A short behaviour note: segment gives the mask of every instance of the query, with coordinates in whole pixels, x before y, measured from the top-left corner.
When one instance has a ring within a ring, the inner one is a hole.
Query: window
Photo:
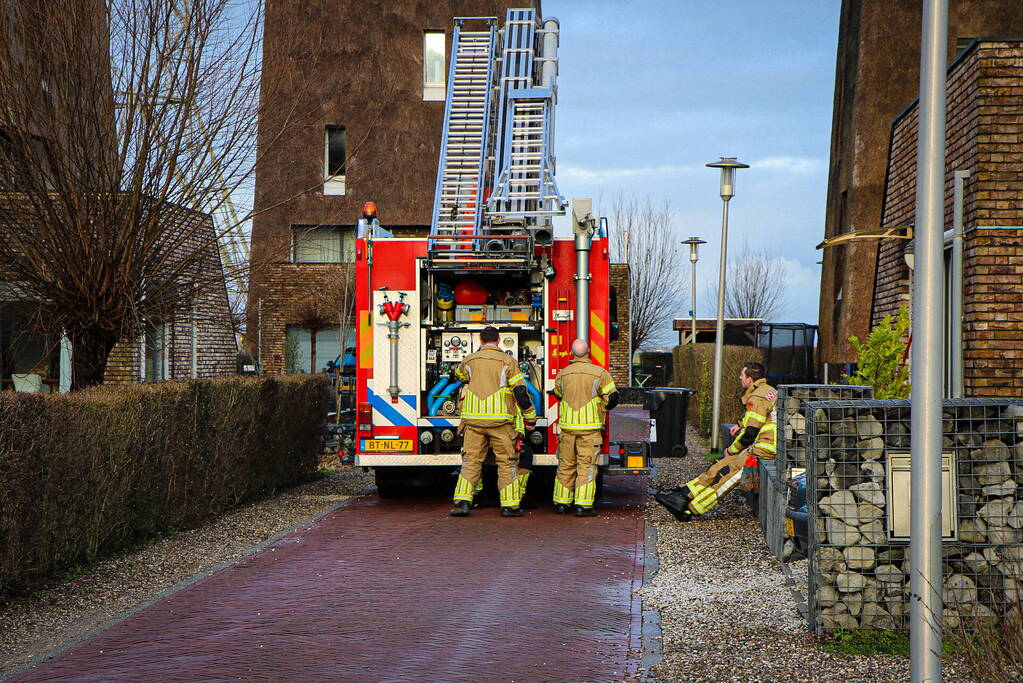
[[[168,379],[168,330],[166,324],[146,325],[143,342],[144,346],[144,360],[141,379],[146,382],[159,381]]]
[[[337,360],[341,355],[341,331],[339,326],[324,327],[314,332],[308,328],[296,325],[288,325],[286,329],[285,352],[285,373],[309,373],[318,372],[325,368],[328,362]],[[355,346],[355,330],[349,326],[344,331],[346,339],[345,348]]]
[[[424,31],[424,53],[423,62],[424,68],[423,101],[443,101],[445,97],[445,35],[443,31]]]
[[[293,248],[292,259],[294,263],[354,263],[354,237],[354,228],[343,226],[293,226]]]
[[[325,127],[324,162],[324,181],[323,194],[328,195],[345,195],[346,157],[345,126],[330,125]]]
[[[959,37],[956,41],[954,59],[958,58],[969,47],[975,42],[976,38],[972,37]]]

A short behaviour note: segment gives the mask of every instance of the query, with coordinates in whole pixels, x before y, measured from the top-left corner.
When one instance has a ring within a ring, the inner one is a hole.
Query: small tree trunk
[[[108,334],[94,330],[87,329],[69,335],[72,347],[71,369],[72,368],[71,391],[77,391],[102,384],[110,355],[118,340]]]
[[[317,328],[310,328],[310,365],[311,369],[309,373],[313,374],[317,373],[318,369],[317,364],[317,355],[316,342]]]

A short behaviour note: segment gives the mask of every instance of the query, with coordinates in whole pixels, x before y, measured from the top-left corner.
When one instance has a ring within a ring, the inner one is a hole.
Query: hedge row
[[[712,421],[714,344],[692,344],[675,347],[673,352],[674,366],[673,385],[697,390],[697,394],[690,399],[687,422],[696,427],[703,436],[710,436]],[[745,362],[763,362],[763,354],[761,350],[752,347],[724,345],[722,387],[720,417],[722,424],[736,423],[741,417],[744,408],[741,401],[743,390],[738,377]]]
[[[69,566],[87,562],[167,530],[189,528],[237,503],[307,479],[316,471],[328,396],[322,375],[275,378],[237,378],[99,388],[72,395],[0,393],[0,594],[25,589]]]

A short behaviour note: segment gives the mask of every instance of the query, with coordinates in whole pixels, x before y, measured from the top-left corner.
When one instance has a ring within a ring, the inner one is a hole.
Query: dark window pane
[[[327,177],[340,176],[345,175],[345,163],[346,159],[345,148],[345,128],[341,126],[328,126],[326,130],[327,158]]]

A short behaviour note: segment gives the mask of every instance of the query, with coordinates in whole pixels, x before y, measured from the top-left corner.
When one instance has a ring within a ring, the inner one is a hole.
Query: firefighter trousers
[[[600,430],[574,431],[562,429],[559,435],[558,450],[558,468],[553,500],[557,504],[576,504],[583,507],[592,507],[596,494],[596,461],[599,448],[603,440]]]
[[[462,466],[455,489],[454,501],[472,501],[482,477],[482,466],[489,450],[493,450],[498,470],[498,485],[501,507],[518,507],[521,501],[523,481],[519,478],[518,465],[518,456],[515,450],[514,442],[516,434],[511,424],[488,427],[482,427],[465,424],[463,433]]]
[[[722,498],[739,484],[748,455],[747,450],[734,455],[727,453],[713,464],[709,469],[698,477],[686,483],[685,487],[690,498],[689,509],[693,514],[700,515],[704,514],[717,505]]]

